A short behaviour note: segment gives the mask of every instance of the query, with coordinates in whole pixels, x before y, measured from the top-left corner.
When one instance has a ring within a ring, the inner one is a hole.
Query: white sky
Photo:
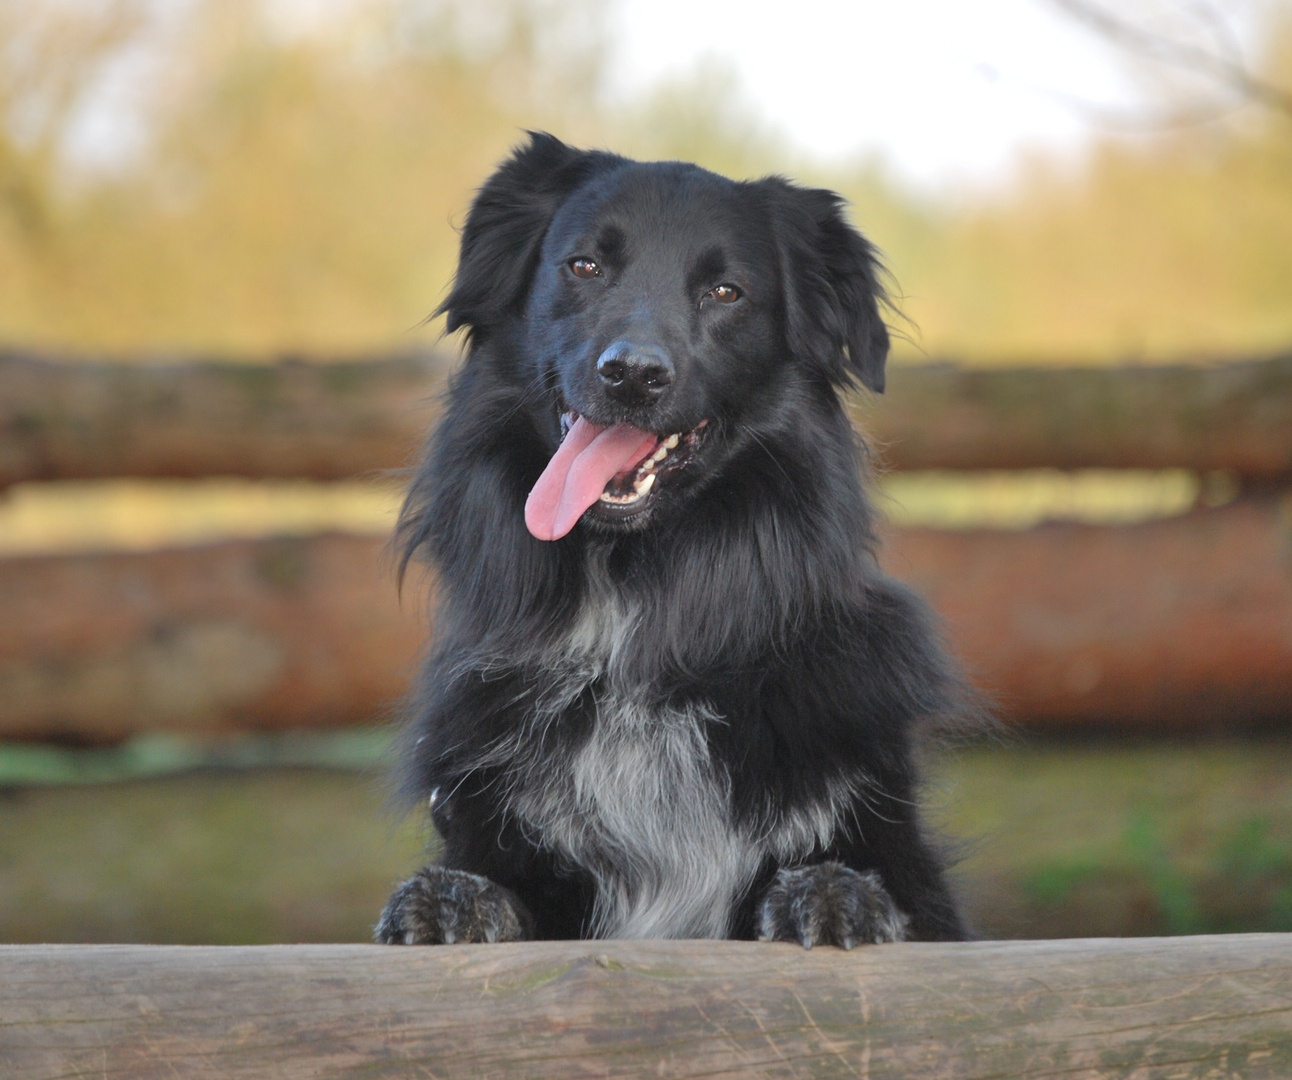
[[[737,77],[742,105],[792,145],[824,160],[870,155],[880,157],[903,181],[944,193],[1006,179],[1022,150],[1033,149],[1077,157],[1095,134],[1091,110],[1073,106],[1074,99],[1130,118],[1152,113],[1125,54],[1058,11],[1049,0],[617,0],[605,0],[612,52],[608,65],[612,93],[634,98],[670,77],[684,76],[711,62]],[[1237,36],[1248,64],[1259,54],[1259,28],[1272,8],[1292,12],[1292,0],[1098,0],[1104,7],[1163,33],[1211,48],[1230,30]],[[130,109],[106,92],[78,131],[79,151],[92,160],[125,156],[143,134],[131,126]],[[292,22],[312,23],[356,0],[270,0],[270,7]],[[154,0],[162,10],[177,10],[184,0]],[[724,101],[696,102],[696,108],[723,108]],[[1217,101],[1219,94],[1208,84],[1203,95]]]
[[[1077,154],[1091,136],[1089,113],[1058,99],[1073,98],[1131,114],[1146,108],[1120,52],[1041,0],[744,0],[738,3],[688,0],[620,0],[611,24],[620,52],[610,69],[622,93],[643,89],[659,79],[714,60],[737,74],[745,96],[774,129],[808,151],[829,158],[877,152],[905,179],[932,189],[966,181],[988,183],[1004,177],[1024,146]],[[1109,10],[1144,15],[1163,31],[1206,32],[1181,14],[1202,5],[1185,0],[1106,0]],[[1208,6],[1249,41],[1257,13],[1271,0],[1214,0]]]

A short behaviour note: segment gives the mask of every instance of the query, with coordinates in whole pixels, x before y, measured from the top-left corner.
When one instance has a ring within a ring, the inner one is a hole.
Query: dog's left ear
[[[880,311],[887,298],[879,278],[882,268],[875,248],[844,218],[844,200],[833,191],[798,187],[776,176],[758,182],[768,198],[777,238],[786,308],[786,329],[790,350],[805,363],[821,372],[833,384],[841,387],[855,380],[876,393],[884,391],[885,365],[889,350],[889,334]]]

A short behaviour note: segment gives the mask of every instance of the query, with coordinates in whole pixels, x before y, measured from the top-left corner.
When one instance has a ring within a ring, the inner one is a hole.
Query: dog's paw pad
[[[857,944],[902,941],[908,934],[908,919],[897,907],[875,871],[857,872],[836,862],[827,862],[797,869],[781,869],[766,892],[760,912],[760,939],[766,941],[796,941],[808,949],[817,944],[830,944],[849,949]]]
[[[529,940],[533,929],[532,917],[514,893],[482,876],[436,866],[428,866],[397,887],[388,902],[374,931],[374,938],[378,944],[446,944]]]

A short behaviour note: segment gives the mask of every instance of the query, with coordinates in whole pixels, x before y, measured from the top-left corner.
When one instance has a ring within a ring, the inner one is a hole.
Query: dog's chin
[[[606,494],[583,514],[582,522],[595,531],[608,534],[617,534],[642,531],[651,525],[673,500],[669,491],[655,486],[651,491],[627,501],[614,501]]]
[[[593,532],[610,535],[615,535],[643,531],[648,528],[656,516],[655,511],[656,496],[646,496],[639,504],[629,508],[599,503],[585,511],[581,522]]]

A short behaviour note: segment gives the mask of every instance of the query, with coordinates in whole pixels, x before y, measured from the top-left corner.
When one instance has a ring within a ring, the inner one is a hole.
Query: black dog
[[[917,722],[958,710],[963,694],[916,598],[879,572],[858,444],[838,395],[852,379],[880,392],[888,346],[875,251],[843,218],[839,197],[774,178],[738,183],[685,163],[640,163],[535,135],[482,186],[466,220],[456,281],[443,307],[450,330],[468,327],[469,349],[399,523],[405,561],[423,551],[438,570],[437,638],[415,694],[408,785],[429,802],[443,845],[441,857],[394,892],[375,932],[382,943],[428,943],[586,937],[740,937],[832,944],[964,937],[962,922],[916,812],[912,737]]]

